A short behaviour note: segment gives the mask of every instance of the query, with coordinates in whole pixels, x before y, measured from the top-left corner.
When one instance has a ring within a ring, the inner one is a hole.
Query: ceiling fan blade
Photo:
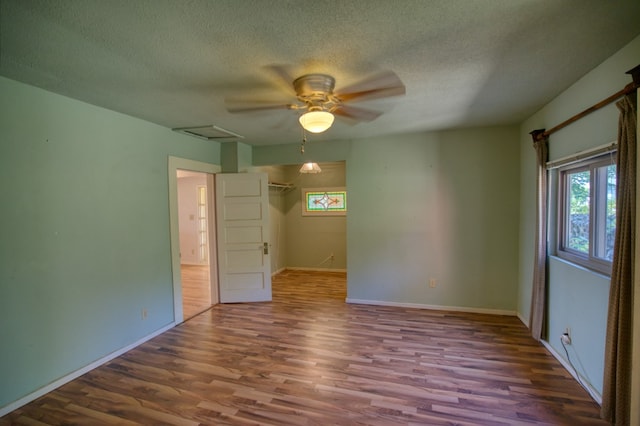
[[[390,71],[386,71],[340,90],[336,95],[342,102],[360,101],[386,97],[403,95],[407,92],[404,85],[397,75]]]
[[[264,68],[268,70],[278,78],[279,85],[289,93],[295,95],[295,91],[293,86],[293,82],[295,79],[290,72],[291,66],[280,64],[265,65]]]
[[[251,112],[264,110],[287,109],[293,109],[293,105],[286,103],[274,103],[274,100],[242,100],[226,99],[225,102],[227,111],[231,113]]]
[[[338,116],[346,118],[357,121],[372,121],[379,117],[383,113],[381,112],[357,107],[342,105],[331,112]]]

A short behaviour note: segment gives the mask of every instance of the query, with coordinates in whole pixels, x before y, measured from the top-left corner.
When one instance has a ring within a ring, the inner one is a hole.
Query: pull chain
[[[301,155],[303,155],[305,151],[305,145],[307,140],[306,138],[306,134],[304,128],[302,128],[302,142],[300,148]]]

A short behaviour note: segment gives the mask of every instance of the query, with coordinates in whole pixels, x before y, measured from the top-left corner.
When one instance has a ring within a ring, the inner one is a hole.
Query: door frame
[[[204,173],[207,173],[207,186],[213,193],[214,187],[208,183],[213,183],[215,174],[221,172],[221,166],[172,156],[168,156],[168,163],[169,210],[171,259],[173,287],[174,317],[174,324],[181,324],[184,320],[182,301],[182,286],[180,256],[179,226],[178,213],[178,190],[177,173],[178,169]],[[211,304],[219,304],[216,250],[211,250],[216,240],[214,235],[216,227],[215,218],[215,207],[210,203],[215,203],[215,197],[208,193],[209,206],[212,207],[208,216],[209,246],[209,256],[211,295]]]

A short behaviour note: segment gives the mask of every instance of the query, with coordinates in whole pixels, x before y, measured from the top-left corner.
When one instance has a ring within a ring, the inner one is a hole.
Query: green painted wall
[[[346,161],[346,179],[349,201],[346,230],[347,246],[348,297],[352,299],[399,303],[407,303],[515,312],[518,279],[519,151],[517,127],[497,127],[404,135],[357,140],[314,142],[307,143],[303,157],[293,144],[254,148],[253,159],[255,164],[288,164],[306,161]],[[437,288],[429,288],[428,278],[436,278]]]
[[[618,91],[632,80],[625,72],[636,66],[640,57],[640,36],[574,84],[537,113],[525,121],[520,128],[521,151],[520,198],[520,266],[518,290],[518,313],[528,323],[530,307],[534,238],[535,208],[535,155],[528,132],[540,128],[550,128]],[[559,339],[566,326],[570,327],[573,338],[572,345],[568,348],[572,359],[583,377],[598,393],[602,393],[605,331],[609,286],[609,278],[572,265],[553,257],[556,249],[552,245],[549,249],[552,256],[549,262],[549,277],[548,342],[559,355],[566,357]],[[551,135],[549,144],[550,160],[559,158],[614,141],[617,137],[618,112],[616,106],[612,104]]]
[[[516,127],[500,127],[386,137],[352,142],[347,162],[347,185],[349,192],[349,214],[347,218],[348,273],[348,298],[353,299],[480,309],[515,311],[516,301],[518,230],[518,135]],[[429,288],[429,278],[436,279],[437,287]]]
[[[305,146],[305,153],[301,154],[299,144],[292,144],[265,146],[254,147],[252,155],[253,166],[287,165],[300,164],[307,162],[326,162],[343,161],[348,157],[351,147],[351,140],[318,141],[314,139],[313,135],[309,135],[309,139]]]
[[[173,302],[169,231],[167,155],[219,164],[219,144],[187,137],[158,126],[6,79],[0,79],[0,261],[0,408],[56,380],[136,341],[173,322]],[[142,320],[142,308],[148,310],[148,319]]]
[[[222,143],[220,149],[222,173],[233,173],[246,172],[252,169],[252,146],[236,141]]]
[[[346,160],[346,184],[349,196],[349,210],[346,224],[348,288],[348,298],[358,300],[467,308],[515,312],[518,274],[519,152],[517,127],[497,127],[454,131],[401,135],[368,139],[308,143],[303,157],[295,145],[283,145],[255,148],[253,158],[255,164],[299,164],[303,161],[333,161]],[[296,257],[314,258],[310,251],[304,251]],[[430,288],[427,281],[433,277],[437,282],[436,288]],[[288,251],[292,252],[292,240],[287,238]],[[323,252],[314,256],[323,261]],[[322,242],[329,244],[330,238]]]

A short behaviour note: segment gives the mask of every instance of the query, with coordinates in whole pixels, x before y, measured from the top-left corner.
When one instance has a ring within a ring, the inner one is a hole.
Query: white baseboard
[[[594,400],[596,402],[600,405],[602,405],[602,397],[600,393],[587,381],[582,377],[577,377],[575,372],[567,360],[565,360],[546,340],[541,340],[541,342],[545,347],[562,365],[576,381],[581,384]]]
[[[435,310],[451,311],[486,314],[509,316],[516,316],[516,311],[481,308],[466,307],[446,306],[434,305],[411,303],[393,302],[373,300],[368,300],[347,298],[345,303],[387,306],[411,308]]]
[[[346,274],[347,270],[346,269],[326,268],[319,268],[297,267],[287,267],[283,269],[286,270],[306,271],[325,272],[345,272]]]
[[[517,316],[524,325],[528,328],[529,328],[529,321],[522,317],[522,316],[518,311]]]
[[[286,267],[282,267],[275,271],[272,271],[271,275],[272,277],[276,275],[285,271],[286,269]]]
[[[0,407],[0,418],[19,408],[79,377],[121,355],[131,350],[145,342],[157,336],[174,327],[176,323],[172,323],[162,328],[123,348],[111,353],[106,356],[95,361],[63,377],[3,407]]]

